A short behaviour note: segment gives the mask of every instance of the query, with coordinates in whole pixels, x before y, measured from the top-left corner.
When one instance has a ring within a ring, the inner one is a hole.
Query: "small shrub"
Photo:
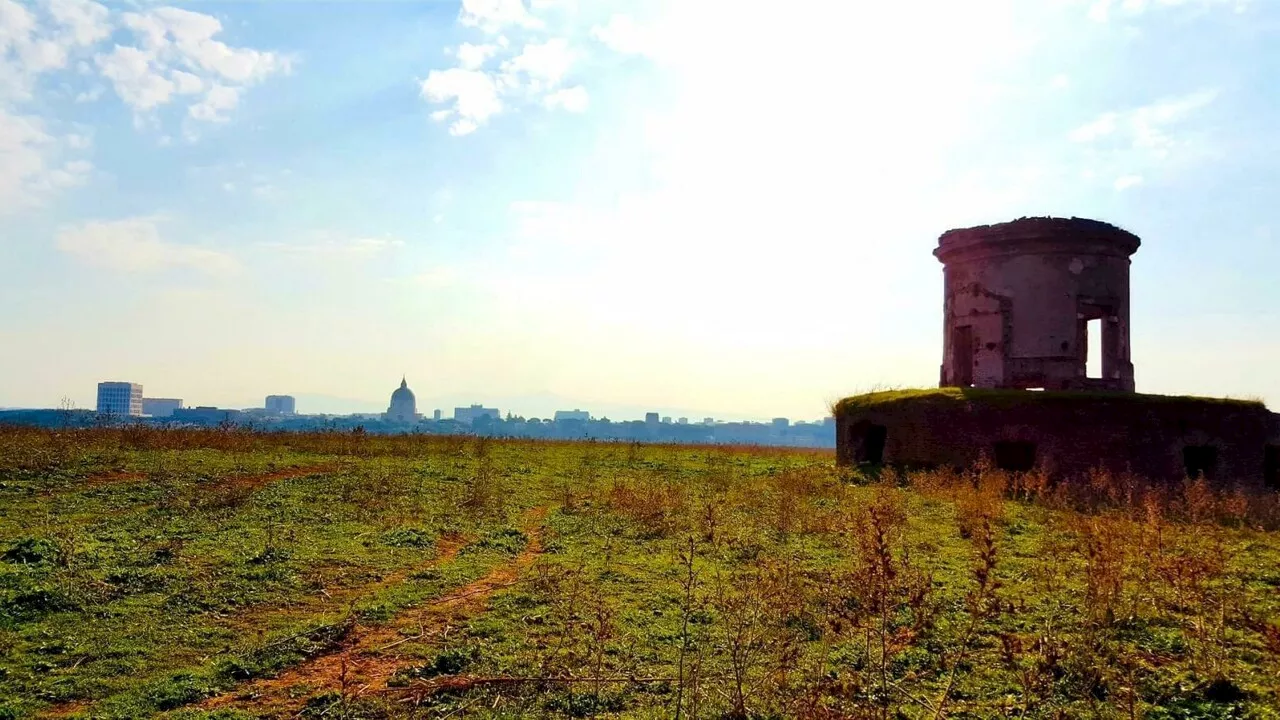
[[[147,694],[147,699],[159,710],[171,710],[203,699],[211,694],[211,689],[189,674],[181,674],[170,678],[152,688]]]
[[[248,563],[252,565],[265,565],[288,560],[292,556],[289,551],[278,547],[268,546],[260,552],[249,559]]]
[[[6,597],[0,596],[0,616],[6,616],[15,620],[30,620],[51,613],[75,610],[79,607],[76,602],[60,589],[36,588],[35,589],[19,592]]]
[[[166,578],[162,573],[136,568],[124,568],[107,575],[105,579],[114,589],[117,594],[124,595],[131,595],[157,591],[163,589],[166,585]]]
[[[412,677],[428,678],[446,675],[455,675],[459,674],[478,659],[478,653],[477,649],[452,648],[439,653],[429,664],[413,669],[409,673]]]
[[[314,696],[308,699],[300,714],[301,717],[312,718],[328,717],[331,711],[345,700],[338,691],[329,691]]]
[[[429,548],[434,546],[434,539],[431,533],[417,528],[398,528],[384,534],[381,539],[382,544],[392,547],[409,548]]]
[[[13,543],[12,546],[0,557],[7,563],[30,565],[53,564],[60,560],[61,552],[57,545],[51,540],[44,538],[21,538]]]
[[[490,533],[462,550],[467,553],[488,550],[496,551],[511,555],[515,555],[523,551],[528,543],[528,537],[520,530],[513,528],[504,528]]]
[[[614,713],[621,712],[626,709],[626,701],[624,696],[619,694],[593,694],[581,692],[566,692],[549,698],[546,706],[548,710],[557,711],[576,718],[593,717],[601,713]]]

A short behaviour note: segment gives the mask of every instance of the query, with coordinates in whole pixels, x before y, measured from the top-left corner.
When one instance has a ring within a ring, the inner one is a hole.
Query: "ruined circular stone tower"
[[[1134,391],[1134,372],[1129,350],[1130,257],[1140,246],[1139,237],[1107,223],[1079,218],[1023,218],[1005,223],[944,232],[934,254],[944,265],[944,351],[940,385],[957,387]],[[1089,322],[1101,323],[1101,376],[1089,377],[1086,371],[1089,354]]]

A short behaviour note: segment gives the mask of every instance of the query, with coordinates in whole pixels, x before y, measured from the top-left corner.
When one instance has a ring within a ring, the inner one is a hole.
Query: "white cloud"
[[[504,110],[497,84],[493,76],[483,71],[451,68],[444,70],[433,70],[421,84],[421,95],[432,103],[452,103],[452,109],[437,111],[432,114],[433,119],[440,121],[455,118],[450,128],[451,133],[459,136],[471,133],[490,118]]]
[[[1194,113],[1212,103],[1218,95],[1217,90],[1205,90],[1181,97],[1165,99],[1132,111],[1127,119],[1133,135],[1134,147],[1148,150],[1160,157],[1164,157],[1180,143],[1172,134],[1172,127],[1182,122]]]
[[[651,31],[639,25],[630,15],[616,14],[610,18],[607,24],[595,26],[590,33],[596,39],[614,51],[624,54],[649,54],[654,52],[655,40]]]
[[[506,110],[509,104],[540,104],[548,109],[563,108],[571,112],[584,112],[588,105],[587,90],[581,86],[560,90],[564,80],[577,61],[578,55],[564,36],[515,44],[504,34],[485,44],[462,43],[452,53],[457,61],[456,67],[432,70],[420,85],[421,96],[430,103],[449,107],[432,111],[429,116],[436,122],[449,122],[449,132],[455,136],[469,135]],[[492,34],[504,29],[518,31],[546,27],[543,20],[532,15],[520,0],[467,0],[458,19],[464,25],[480,27]],[[537,10],[559,9],[567,3],[539,1],[532,6]],[[506,56],[495,70],[484,70],[490,58]]]
[[[136,217],[111,221],[91,221],[79,225],[65,227],[58,232],[56,242],[58,249],[86,263],[122,272],[153,272],[174,268],[187,268],[213,275],[228,273],[238,269],[238,263],[231,255],[211,249],[168,242],[161,237],[155,217]]]
[[[204,86],[204,81],[196,75],[179,70],[173,70],[170,75],[175,87],[175,91],[180,94],[193,94],[201,92]]]
[[[96,61],[103,76],[110,80],[118,96],[135,110],[146,111],[167,103],[176,89],[175,83],[166,77],[159,66],[155,64],[153,54],[137,48],[117,45],[112,52],[98,55]]]
[[[541,29],[544,25],[543,21],[533,16],[526,7],[523,0],[463,0],[458,21],[465,26],[478,27],[489,33],[496,33],[510,27],[529,29]]]
[[[1067,137],[1075,143],[1090,146],[1099,152],[1122,159],[1130,165],[1147,165],[1167,160],[1176,153],[1190,149],[1194,142],[1187,137],[1196,133],[1186,131],[1186,124],[1196,113],[1213,103],[1218,94],[1216,90],[1208,89],[1177,97],[1165,98],[1152,103],[1125,111],[1110,111],[1071,131]],[[1128,167],[1126,175],[1139,168]]]
[[[92,164],[85,160],[65,158],[66,150],[86,149],[90,141],[85,137],[75,133],[59,138],[49,132],[44,121],[34,116],[13,114],[0,107],[0,214],[12,212],[22,207],[38,204],[55,191],[82,184],[92,170]]]
[[[291,61],[281,54],[246,48],[233,48],[212,37],[222,31],[221,22],[212,16],[171,7],[163,7],[142,15],[132,13],[125,15],[125,23],[131,27],[140,26],[146,43],[171,61],[215,75],[228,82],[239,84],[249,84],[260,81],[271,75],[290,71]]]
[[[75,45],[88,46],[106,38],[110,35],[109,13],[106,7],[90,0],[46,0],[45,5],[53,19],[64,29],[66,34]]]
[[[721,3],[655,0],[650,16],[597,25],[593,33],[603,46],[645,56],[656,93],[637,91],[633,107],[603,126],[587,172],[602,191],[550,196],[563,204],[522,204],[511,207],[511,275],[523,285],[565,286],[571,296],[598,296],[619,324],[664,333],[658,323],[680,325],[681,307],[704,299],[713,305],[748,284],[770,285],[780,294],[816,303],[848,304],[848,267],[878,268],[857,276],[858,298],[868,300],[906,282],[916,268],[932,272],[919,258],[921,239],[973,216],[998,217],[1029,202],[1004,190],[1025,187],[1036,172],[1001,173],[997,157],[977,189],[958,170],[957,156],[967,156],[1008,114],[992,100],[991,86],[1025,61],[1028,33],[1015,22],[1022,0],[975,2],[836,3],[802,0],[785,14],[750,8],[728,14]],[[746,324],[768,318],[797,336],[813,331],[793,312],[761,300],[711,332],[690,326],[691,342],[734,345],[752,334]],[[572,65],[555,88],[537,101],[554,105],[580,82]],[[659,286],[679,289],[670,295],[645,289]],[[850,240],[851,222],[863,239]]]
[[[489,58],[493,57],[499,50],[498,45],[487,44],[477,45],[469,43],[462,43],[455,52],[460,68],[468,70],[475,70],[481,68]]]
[[[468,135],[474,132],[479,128],[479,124],[475,121],[470,119],[460,118],[450,125],[449,132],[455,136],[463,136]]]
[[[581,85],[553,92],[544,99],[544,103],[549,109],[562,108],[571,113],[584,113],[589,107],[589,96],[586,90]]]
[[[240,92],[237,88],[220,85],[213,85],[201,102],[191,106],[188,111],[191,118],[198,120],[213,122],[226,122],[229,118],[227,114],[238,105]]]
[[[220,21],[213,16],[172,7],[161,7],[149,11],[124,13],[121,23],[133,33],[137,46],[116,45],[112,52],[98,54],[96,60],[103,76],[110,80],[118,96],[136,111],[147,112],[172,101],[175,95],[205,95],[188,107],[188,115],[193,119],[211,122],[226,122],[229,111],[236,107],[242,90],[275,74],[286,73],[291,69],[291,59],[278,53],[246,48],[234,48],[215,38],[223,29]]]
[[[94,102],[101,98],[107,89],[101,85],[96,85],[87,91],[83,91],[77,94],[74,100],[77,103],[85,103]]]
[[[36,81],[44,73],[66,67],[74,53],[106,37],[110,31],[106,9],[99,4],[85,0],[43,0],[40,14],[11,0],[0,0],[0,100],[24,100],[30,98]]]
[[[42,203],[59,190],[83,184],[93,172],[92,162],[75,154],[91,150],[90,136],[80,127],[68,132],[70,124],[22,108],[34,100],[42,78],[55,72],[74,73],[69,79],[84,84],[81,88],[64,81],[58,87],[77,103],[97,102],[110,86],[121,100],[135,111],[135,127],[159,126],[153,111],[183,97],[192,98],[188,114],[196,120],[223,121],[237,104],[243,89],[273,74],[289,71],[289,59],[276,53],[232,47],[214,38],[223,28],[213,16],[167,7],[114,15],[105,5],[89,0],[0,0],[0,214]],[[133,41],[121,36],[119,44],[108,42],[118,28],[133,34]]]
[[[502,66],[503,77],[507,84],[515,85],[519,83],[518,75],[524,74],[528,89],[535,93],[543,92],[558,85],[575,61],[575,55],[570,49],[566,38],[554,38],[542,43],[530,43],[525,45],[520,55],[504,62]]]

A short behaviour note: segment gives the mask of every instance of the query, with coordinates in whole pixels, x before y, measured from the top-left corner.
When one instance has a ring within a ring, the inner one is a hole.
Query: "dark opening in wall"
[[[994,458],[997,469],[1013,472],[1027,472],[1034,469],[1036,462],[1036,447],[1035,443],[1024,441],[1003,441],[994,443]]]
[[[1280,490],[1280,446],[1274,445],[1268,445],[1265,449],[1264,476],[1264,483],[1267,488]]]
[[[1216,469],[1218,457],[1217,448],[1209,445],[1188,445],[1183,448],[1184,469],[1188,478],[1193,479],[1200,477],[1207,479],[1212,478]]]
[[[954,328],[952,352],[953,383],[960,387],[969,387],[973,386],[974,345],[973,326],[959,326]]]
[[[853,450],[853,459],[855,463],[864,463],[879,465],[883,463],[885,446],[887,438],[887,427],[874,424],[861,424],[851,428],[851,446]]]

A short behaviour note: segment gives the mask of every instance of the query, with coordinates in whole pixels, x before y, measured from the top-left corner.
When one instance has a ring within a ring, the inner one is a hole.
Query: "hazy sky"
[[[81,0],[0,1],[0,407],[55,406],[64,395],[89,408],[99,379],[143,382],[147,396],[182,396],[188,404],[255,405],[269,392],[347,398],[382,407],[404,372],[421,400],[474,398],[528,415],[548,415],[564,398],[591,408],[695,409],[730,416],[819,418],[828,399],[880,385],[936,385],[941,354],[941,265],[929,254],[944,229],[1039,214],[1091,216],[1120,224],[1144,238],[1133,267],[1133,357],[1140,391],[1261,396],[1280,407],[1280,3],[1267,0],[787,0],[535,0],[98,3]]]

